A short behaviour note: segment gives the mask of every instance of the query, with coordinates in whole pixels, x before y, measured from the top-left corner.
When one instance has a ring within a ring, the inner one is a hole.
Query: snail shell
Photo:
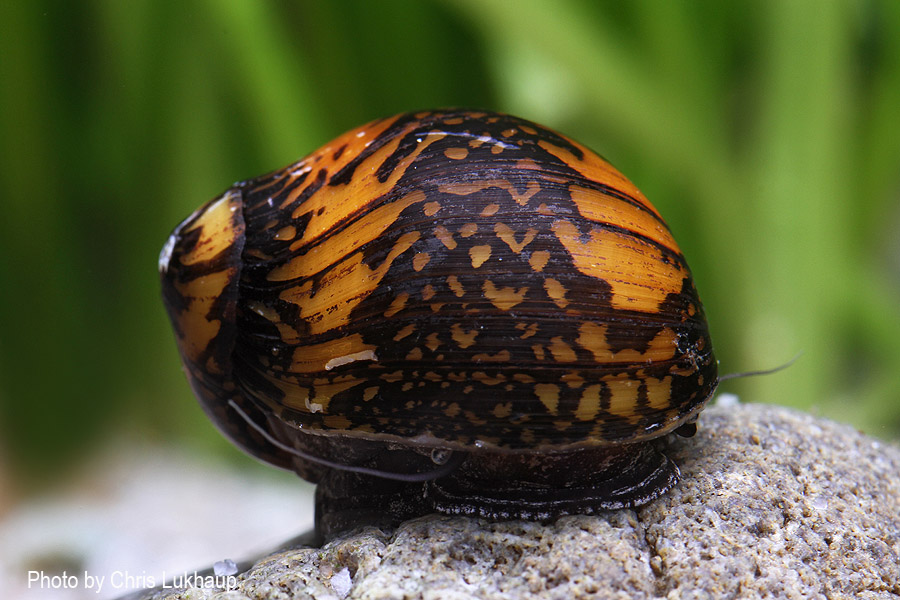
[[[501,518],[537,518],[642,504],[677,482],[678,468],[657,450],[655,442],[676,429],[687,433],[717,384],[717,368],[704,314],[687,263],[661,216],[636,187],[606,161],[582,145],[535,123],[497,113],[451,110],[405,114],[373,122],[345,134],[292,166],[236,185],[195,212],[174,230],[159,257],[164,297],[191,385],[209,416],[240,448],[319,483],[319,529],[330,531],[389,512],[394,520],[433,510]],[[403,509],[372,508],[380,498]]]

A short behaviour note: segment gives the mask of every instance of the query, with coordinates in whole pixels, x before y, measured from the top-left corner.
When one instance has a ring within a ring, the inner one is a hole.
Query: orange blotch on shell
[[[538,399],[545,407],[551,415],[556,415],[558,411],[560,389],[558,385],[552,384],[536,384],[534,387],[534,392]]]
[[[432,352],[436,351],[441,344],[442,343],[439,338],[439,334],[436,332],[432,332],[426,339],[426,345]]]
[[[578,388],[582,386],[585,382],[584,378],[576,372],[571,372],[564,375],[559,379],[563,382],[570,388]]]
[[[573,348],[563,340],[562,336],[558,336],[551,338],[551,342],[548,346],[548,349],[551,353],[555,361],[560,362],[574,362],[577,360],[577,356]]]
[[[410,295],[405,292],[403,292],[397,295],[389,307],[384,313],[384,316],[389,318],[393,316],[404,308],[409,299]]]
[[[617,375],[611,375],[603,378],[604,383],[608,386],[610,394],[609,406],[607,410],[612,413],[627,418],[632,418],[636,416],[636,409],[640,385],[645,385],[649,406],[666,415],[671,409],[671,392],[672,376],[667,376],[661,379],[647,377],[640,379],[634,379],[626,373]]]
[[[541,188],[540,184],[536,181],[529,181],[526,187],[526,191],[520,194],[513,186],[508,190],[518,205],[525,206],[535,194],[539,192]]]
[[[473,356],[473,361],[478,362],[508,362],[512,356],[508,350],[502,350],[494,354],[484,353],[477,354]]]
[[[283,227],[276,232],[274,236],[275,239],[281,241],[289,241],[293,239],[296,235],[296,229],[292,224],[287,226]]]
[[[379,199],[388,197],[410,165],[414,163],[425,149],[433,143],[444,138],[446,134],[438,132],[428,132],[420,136],[421,141],[395,165],[383,182],[378,178],[383,175],[378,169],[395,153],[406,133],[417,127],[416,123],[407,124],[383,145],[369,155],[364,153],[376,138],[394,123],[396,119],[387,119],[361,127],[347,133],[332,142],[328,148],[346,145],[345,151],[336,159],[329,153],[325,159],[325,149],[319,150],[291,168],[295,171],[310,163],[316,163],[313,169],[323,169],[330,174],[336,173],[361,156],[366,156],[356,167],[354,176],[341,185],[324,185],[307,197],[293,209],[292,218],[297,219],[304,218],[308,220],[301,239],[296,244],[307,245],[319,239],[333,229],[350,214],[360,209],[359,198],[367,198],[373,203]],[[308,194],[308,187],[314,184],[316,177],[308,177],[306,181],[292,190],[281,204],[281,208],[287,208]],[[373,228],[386,227],[394,222],[396,218],[376,218],[370,213]],[[374,239],[377,235],[370,236],[357,236]],[[337,257],[344,254],[330,254]]]
[[[565,297],[567,289],[558,280],[551,278],[546,278],[544,281],[544,287],[548,295],[559,308],[564,308],[570,303]]]
[[[412,264],[415,271],[420,271],[427,265],[430,260],[430,255],[427,253],[421,252],[416,254],[413,258]]]
[[[183,354],[191,361],[196,361],[220,331],[222,324],[221,319],[209,319],[208,315],[212,314],[212,306],[219,298],[226,286],[237,274],[237,269],[232,268],[208,274],[185,283],[175,282],[175,287],[179,294],[187,303],[187,308],[178,315],[179,346]],[[214,372],[221,372],[220,366],[214,364],[210,366]]]
[[[529,324],[522,322],[518,322],[515,327],[518,330],[524,330],[524,333],[520,337],[520,339],[526,339],[536,334],[538,330],[539,326],[537,323],[533,323]]]
[[[396,333],[392,340],[398,341],[408,336],[416,330],[416,324],[409,324]]]
[[[483,217],[488,217],[492,216],[497,213],[500,208],[499,204],[491,203],[482,210],[480,214]]]
[[[548,262],[550,257],[550,252],[543,250],[532,252],[529,258],[529,264],[534,271],[541,272]]]
[[[333,263],[335,257],[349,256],[380,236],[396,221],[401,212],[414,204],[423,203],[426,198],[425,193],[418,189],[392,202],[373,207],[363,219],[356,219],[338,234],[325,236],[321,239],[307,240],[305,231],[304,238],[290,245],[290,250],[298,253],[284,264],[276,267],[267,275],[267,280],[276,282],[313,276],[322,270],[323,266]],[[409,232],[400,239],[406,238],[413,233],[418,240],[419,232]]]
[[[472,267],[477,269],[490,258],[492,250],[491,245],[478,245],[470,248],[469,251]]]
[[[392,383],[400,382],[403,378],[403,371],[398,370],[391,373],[385,373],[380,376],[381,379],[387,382]]]
[[[472,373],[472,379],[481,383],[491,386],[500,384],[506,382],[507,378],[503,374],[499,374],[492,376],[480,371]]]
[[[484,425],[488,422],[479,415],[472,411],[464,411],[464,416],[466,420],[469,424],[475,425],[480,427]],[[474,389],[473,386],[466,386],[463,391],[466,394],[470,393]],[[481,439],[484,440],[483,436]]]
[[[498,287],[489,279],[483,283],[482,289],[485,296],[496,308],[503,310],[508,310],[522,302],[529,288],[527,287],[522,287],[517,290],[513,287]]]
[[[161,255],[159,265],[160,271],[184,302],[185,309],[171,315],[177,323],[178,343],[182,354],[189,363],[196,363],[222,330],[222,320],[210,316],[219,316],[212,311],[228,287],[237,285],[238,267],[229,267],[185,281],[171,275],[169,270],[179,272],[180,265],[189,266],[209,261],[232,251],[234,245],[244,232],[241,210],[242,197],[240,193],[230,190],[217,199],[204,206],[188,219],[194,221],[183,229],[179,227],[169,238]],[[211,373],[223,373],[223,367],[210,358],[205,366]],[[193,245],[185,250],[182,246],[186,240],[194,238]],[[197,236],[185,235],[197,231]]]
[[[592,229],[588,239],[584,240],[578,228],[569,220],[556,220],[551,227],[552,231],[566,248],[577,268],[581,273],[609,283],[612,293],[611,302],[614,308],[650,313],[657,312],[668,294],[679,294],[686,272],[669,258],[663,256],[659,248],[638,238],[620,232],[596,228]]]
[[[669,412],[672,405],[672,389],[671,391],[672,380],[672,376],[666,376],[660,379],[651,377],[645,377],[644,380],[647,390],[647,397],[649,406],[660,411]]]
[[[514,253],[519,254],[529,244],[533,241],[538,232],[535,228],[529,228],[524,234],[521,242],[517,241],[515,235],[515,231],[504,223],[497,223],[494,228],[495,233],[503,242],[507,244]]]
[[[448,158],[452,160],[460,160],[465,159],[468,155],[468,149],[464,148],[449,148],[444,151],[444,155]]]
[[[577,407],[575,411],[575,416],[577,420],[588,421],[595,419],[600,408],[601,400],[601,393],[604,387],[604,384],[595,384],[587,387],[583,390]]]
[[[604,377],[603,380],[609,390],[609,405],[607,410],[616,415],[626,418],[630,418],[634,416],[638,398],[640,381],[634,379],[627,372],[622,374],[612,375]]]
[[[377,288],[381,280],[395,260],[408,249],[420,236],[420,232],[409,232],[400,237],[395,243],[382,263],[373,268],[363,262],[363,252],[357,251],[331,268],[323,275],[314,289],[307,279],[303,284],[285,289],[280,295],[280,299],[297,305],[299,309],[299,316],[308,323],[311,334],[322,333],[339,327],[348,323],[351,311]],[[392,305],[385,315],[390,316],[403,307]],[[270,275],[268,279],[278,281],[281,275],[273,278],[272,274],[280,269],[276,269]]]
[[[442,226],[439,226],[434,229],[434,234],[436,238],[440,240],[443,245],[447,248],[451,250],[455,249],[457,247],[457,243],[454,239],[452,233]]]
[[[478,328],[466,331],[458,323],[454,323],[451,329],[451,336],[460,348],[464,349],[470,347],[475,343],[475,339],[479,332]]]
[[[492,411],[492,413],[496,419],[505,419],[509,417],[512,413],[512,402],[507,402],[505,403],[497,403]]]
[[[663,362],[674,358],[677,350],[677,334],[670,328],[661,328],[651,341],[644,352],[627,348],[613,352],[607,338],[608,325],[589,322],[583,322],[579,328],[579,335],[575,342],[592,353],[596,362],[601,364],[618,363],[630,363]]]
[[[458,297],[464,296],[465,292],[464,288],[455,275],[451,275],[447,277],[447,282],[448,286],[453,293]]]
[[[464,224],[460,227],[459,232],[462,237],[466,238],[470,237],[476,233],[478,228],[477,224],[473,222]]]
[[[176,234],[183,238],[187,234],[200,229],[199,237],[189,251],[181,254],[177,257],[180,263],[187,266],[210,260],[229,249],[236,240],[238,233],[238,228],[235,224],[235,213],[240,210],[241,199],[239,192],[229,191],[224,194],[218,199],[200,210],[201,214],[192,225]]]
[[[614,197],[597,190],[574,185],[569,187],[572,199],[582,216],[593,222],[601,224],[607,224],[636,233],[649,239],[677,254],[682,254],[671,233],[658,217],[656,211],[648,212],[646,203],[642,203],[638,206],[629,202]]]
[[[578,158],[568,149],[555,145],[548,141],[542,140],[538,142],[539,146],[554,155],[587,178],[622,192],[658,216],[658,212],[634,184],[608,162],[589,149],[571,139],[566,138],[571,144],[582,151],[582,159]]]
[[[244,257],[251,257],[263,262],[273,260],[273,256],[269,254],[264,252],[257,248],[248,248],[244,247]]]

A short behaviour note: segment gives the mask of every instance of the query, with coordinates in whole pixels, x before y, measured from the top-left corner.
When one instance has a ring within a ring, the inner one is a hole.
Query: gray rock
[[[865,436],[851,428],[786,409],[764,405],[713,406],[703,413],[696,437],[674,442],[669,454],[680,464],[684,478],[674,490],[646,507],[594,516],[564,517],[549,525],[525,522],[491,523],[472,519],[431,516],[408,522],[391,534],[373,528],[338,538],[320,549],[296,548],[269,555],[237,578],[237,588],[227,591],[199,588],[146,597],[177,599],[214,598],[224,600],[310,598],[358,599],[579,598],[895,598],[900,595],[900,448]]]

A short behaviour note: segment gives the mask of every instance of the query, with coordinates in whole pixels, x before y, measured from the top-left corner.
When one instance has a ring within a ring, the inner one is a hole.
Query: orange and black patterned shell
[[[535,123],[497,113],[451,110],[406,114],[376,121],[349,132],[288,168],[238,184],[197,211],[174,231],[160,259],[165,298],[192,385],[211,415],[240,444],[261,453],[239,424],[228,423],[228,398],[303,431],[447,447],[489,447],[525,451],[638,441],[660,436],[695,418],[716,387],[717,371],[705,317],[685,259],[659,213],[627,178],[586,147]]]

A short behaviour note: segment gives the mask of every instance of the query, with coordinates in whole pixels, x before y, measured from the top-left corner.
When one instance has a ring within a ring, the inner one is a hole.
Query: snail
[[[178,224],[163,248],[159,264],[164,298],[190,385],[208,415],[228,438],[248,453],[316,483],[316,528],[324,536],[361,524],[389,525],[430,511],[495,519],[541,519],[644,505],[669,490],[679,480],[678,466],[663,453],[667,434],[693,435],[696,419],[720,381],[706,320],[688,265],[662,217],[637,188],[603,158],[573,140],[531,121],[487,111],[441,110],[404,114],[375,121],[349,132],[291,166],[235,185]]]

